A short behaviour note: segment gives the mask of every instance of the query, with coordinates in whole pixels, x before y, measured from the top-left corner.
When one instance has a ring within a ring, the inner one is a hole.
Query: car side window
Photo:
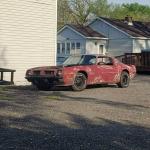
[[[112,58],[108,57],[98,57],[98,65],[113,65],[113,62]]]
[[[96,64],[96,56],[85,55],[84,58],[83,62],[81,64],[87,65],[91,65]]]

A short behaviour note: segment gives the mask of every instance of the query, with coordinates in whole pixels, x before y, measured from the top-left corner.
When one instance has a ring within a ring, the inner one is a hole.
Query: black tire
[[[124,70],[121,74],[120,81],[118,84],[119,87],[122,88],[127,88],[129,85],[130,79],[129,74],[125,71]]]
[[[34,83],[32,84],[36,86],[38,90],[50,90],[52,86],[51,86],[47,83],[43,82],[40,80],[33,80],[35,81],[31,83]]]
[[[77,73],[77,74],[75,78],[73,83],[72,88],[74,91],[81,91],[85,89],[87,85],[87,80],[86,76],[82,73]]]

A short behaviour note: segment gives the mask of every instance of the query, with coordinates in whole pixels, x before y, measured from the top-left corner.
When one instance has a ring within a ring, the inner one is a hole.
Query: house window
[[[81,54],[81,45],[78,41],[76,44],[76,52],[74,53],[78,54]]]
[[[99,54],[104,54],[104,45],[99,45]]]
[[[70,48],[71,50],[70,43],[67,43],[67,45],[66,54],[70,54]]]
[[[57,43],[57,54],[60,54],[61,52],[60,43]]]
[[[78,41],[76,44],[76,49],[79,50],[81,49],[81,45]]]
[[[71,53],[70,51],[71,54],[75,54],[75,43],[73,41],[71,44]]]
[[[75,50],[75,43],[71,43],[71,49],[74,50]]]
[[[65,54],[65,43],[62,43],[62,54]]]

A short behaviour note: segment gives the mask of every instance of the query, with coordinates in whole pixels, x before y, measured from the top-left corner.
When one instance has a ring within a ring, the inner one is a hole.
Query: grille
[[[40,75],[40,70],[37,70],[32,73],[35,75]]]
[[[54,71],[45,71],[46,76],[47,75],[54,76],[55,75]]]

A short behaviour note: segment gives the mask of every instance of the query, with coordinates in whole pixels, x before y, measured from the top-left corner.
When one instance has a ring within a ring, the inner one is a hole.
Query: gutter
[[[88,39],[99,39],[108,40],[110,38],[106,38],[96,37],[85,37]]]

